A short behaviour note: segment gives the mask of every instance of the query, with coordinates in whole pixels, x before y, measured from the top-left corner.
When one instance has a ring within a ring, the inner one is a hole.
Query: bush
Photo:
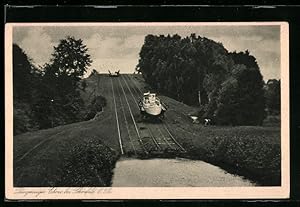
[[[110,148],[106,146],[100,140],[94,139],[96,140],[85,141],[82,143],[73,147],[70,152],[71,156],[66,159],[63,174],[57,182],[56,186],[81,187],[106,187],[110,186],[116,161],[118,160],[118,154]]]
[[[13,118],[13,129],[14,135],[16,135],[29,131],[37,130],[39,127],[39,126],[35,121],[34,123],[35,117],[34,119],[33,114],[29,105],[25,103],[20,103],[16,101],[14,101]]]
[[[280,144],[274,144],[267,141],[263,134],[261,137],[250,135],[238,136],[234,136],[229,137],[225,135],[214,137],[208,149],[208,159],[213,162],[222,166],[223,165],[231,166],[230,168],[233,173],[242,174],[249,176],[255,176],[255,180],[259,181],[264,185],[280,185],[281,181],[281,153]]]
[[[83,119],[88,120],[89,120],[95,117],[95,115],[103,110],[103,106],[104,108],[107,104],[107,101],[105,97],[101,96],[96,96],[91,102],[88,106],[87,108],[87,112],[85,118]]]

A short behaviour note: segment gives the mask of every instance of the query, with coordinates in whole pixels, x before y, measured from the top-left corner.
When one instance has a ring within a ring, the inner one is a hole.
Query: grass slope
[[[252,126],[223,127],[219,126],[204,126],[200,124],[193,124],[188,114],[194,114],[198,108],[191,107],[165,96],[160,95],[161,99],[169,106],[164,122],[167,123],[169,130],[175,135],[177,140],[183,145],[188,152],[188,157],[203,160],[219,166],[230,172],[244,176],[253,180],[262,185],[271,186],[281,184],[281,151],[280,126],[272,126],[268,127]],[[145,91],[150,89],[144,82],[141,76],[135,74],[134,78],[141,89]]]
[[[99,74],[99,90],[94,91],[98,80],[96,76],[89,77],[86,81],[88,86],[83,98],[88,101],[92,93],[97,93],[107,98],[107,105],[97,119],[38,131],[25,133],[14,137],[14,186],[110,186],[112,171],[119,156],[119,145],[117,137],[116,122],[114,115],[113,100],[111,93],[111,79]],[[177,140],[188,152],[186,157],[204,160],[222,167],[229,171],[249,178],[264,185],[280,185],[280,127],[249,127],[245,126],[235,127],[204,126],[200,124],[192,124],[189,115],[195,112],[197,108],[191,107],[162,95],[161,98],[169,107],[164,121]],[[131,78],[141,90],[145,92],[149,89],[140,75],[131,75]]]
[[[115,138],[117,135],[111,130],[111,126],[114,121],[110,113],[104,111],[98,118],[99,119],[56,127],[55,128],[22,134],[14,137],[14,186],[91,186],[109,186],[111,181],[112,171],[119,156],[119,149],[118,142]]]

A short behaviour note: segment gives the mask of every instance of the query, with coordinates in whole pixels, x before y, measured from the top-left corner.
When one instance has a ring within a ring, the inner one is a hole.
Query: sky
[[[171,35],[178,34],[182,37],[188,36],[192,33],[211,39],[218,42],[221,42],[228,51],[242,51],[249,50],[251,55],[255,56],[264,79],[280,79],[280,26],[276,25],[253,25],[249,26],[233,25],[228,26],[220,25],[216,26],[190,25],[149,25],[145,24],[143,25],[125,25],[69,26],[15,26],[13,29],[13,42],[19,45],[32,60],[35,65],[43,65],[49,61],[53,52],[53,47],[58,45],[59,41],[67,36],[73,36],[76,38],[81,38],[88,48],[88,52],[91,56],[93,63],[89,68],[89,72],[94,69],[101,73],[107,73],[107,70],[115,71],[120,69],[122,73],[133,73],[138,62],[140,50],[143,44],[146,34],[161,35]]]

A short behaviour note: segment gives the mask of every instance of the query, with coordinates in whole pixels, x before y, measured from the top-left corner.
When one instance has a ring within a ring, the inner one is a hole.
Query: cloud
[[[93,59],[93,62],[91,66],[91,69],[94,69],[101,73],[108,73],[108,70],[113,71],[121,70],[121,73],[133,73],[136,66],[138,62],[138,60],[134,58],[95,58],[97,59]]]
[[[42,65],[49,61],[51,57],[51,53],[53,52],[53,46],[56,44],[52,42],[52,41],[50,36],[40,27],[32,27],[28,32],[27,36],[22,39],[19,43],[17,43],[26,53],[33,61],[34,63],[38,65]]]
[[[91,37],[84,41],[89,49],[91,55],[95,57],[95,58],[99,57],[104,58],[126,58],[135,57],[138,53],[143,43],[144,39],[144,35],[135,35],[123,38],[121,37],[107,37],[101,36],[98,34],[93,34]]]
[[[93,62],[90,68],[99,70],[99,72],[107,72],[108,67],[113,70],[121,67],[124,72],[129,73],[133,72],[136,65],[137,65],[139,52],[144,40],[145,35],[116,36],[108,36],[97,33],[93,33],[86,38],[83,38],[79,35],[75,35],[75,38],[81,38],[83,39],[83,43],[87,45],[88,51],[92,58]],[[53,50],[53,46],[57,45],[59,39],[63,39],[72,32],[60,31],[55,35],[53,28],[50,29],[46,27],[31,27],[26,29],[20,29],[16,30],[14,42],[20,45],[36,65],[42,65],[49,62]],[[26,35],[21,37],[21,33]]]
[[[209,38],[222,43],[227,50],[232,51],[244,51],[248,49],[253,56],[255,56],[260,67],[265,80],[272,78],[279,78],[280,68],[280,26],[184,26],[133,26],[116,26],[73,26],[69,27],[61,26],[38,26],[18,27],[14,28],[14,42],[20,45],[31,58],[38,64],[42,64],[49,61],[53,50],[53,46],[57,45],[59,40],[69,36],[82,39],[89,49],[88,53],[90,54],[93,61],[91,68],[99,70],[101,72],[106,72],[108,67],[115,69],[119,68],[127,72],[133,72],[139,57],[139,53],[144,41],[144,37],[148,34],[152,34],[157,35],[161,34],[165,35],[169,34],[171,35],[178,34],[183,37],[192,33]]]
[[[280,41],[273,39],[267,39],[259,35],[247,36],[249,37],[241,36],[236,36],[234,39],[230,36],[225,36],[220,37],[210,37],[214,40],[223,44],[226,49],[230,52],[236,51],[238,52],[242,51],[249,50],[250,54],[255,57],[260,68],[260,70],[265,80],[273,78],[280,78]]]
[[[136,49],[140,49],[144,42],[145,35],[133,35],[125,39],[124,43],[124,47],[129,48]]]
[[[108,69],[112,71],[116,70],[121,69],[123,73],[132,73],[134,70],[138,62],[138,58],[141,46],[143,45],[144,35],[134,35],[127,37],[108,37],[102,36],[98,34],[93,34],[91,37],[84,41],[88,48],[90,54],[93,61],[91,68],[96,70],[102,73],[107,73]]]

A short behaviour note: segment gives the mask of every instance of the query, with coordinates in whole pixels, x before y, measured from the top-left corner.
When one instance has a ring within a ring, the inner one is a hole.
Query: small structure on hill
[[[118,77],[120,73],[120,70],[117,71],[113,73],[109,70],[108,70],[110,78],[111,77]]]

